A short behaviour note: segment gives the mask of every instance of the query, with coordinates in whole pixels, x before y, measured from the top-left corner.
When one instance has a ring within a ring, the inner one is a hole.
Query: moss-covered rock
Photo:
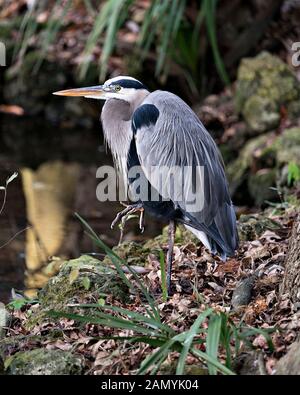
[[[39,292],[38,297],[42,308],[47,309],[64,309],[67,304],[77,303],[85,299],[98,299],[99,295],[107,294],[121,301],[126,301],[128,297],[128,288],[120,278],[115,270],[109,267],[102,262],[88,255],[84,255],[79,258],[67,261],[63,264],[58,274],[49,280],[46,286]]]
[[[274,138],[273,132],[250,139],[240,152],[240,153],[236,160],[232,162],[228,165],[226,170],[229,181],[231,191],[232,195],[238,187],[242,184],[244,180],[248,178],[249,169],[253,168],[253,164],[258,158],[257,152],[261,158],[264,153],[264,159],[273,162],[273,153],[271,150],[267,155],[265,151],[269,146],[270,143]]]
[[[34,350],[17,353],[5,360],[5,366],[11,375],[80,375],[83,370],[83,363],[81,357],[73,355],[72,353],[59,350],[34,349]]]
[[[295,76],[289,68],[281,59],[267,52],[263,52],[254,58],[244,58],[241,63],[238,72],[237,88],[235,97],[237,110],[242,114],[250,128],[255,133],[260,133],[274,128],[279,125],[281,105],[288,111],[288,116],[293,118],[300,115],[300,86]]]
[[[129,288],[122,280],[116,271],[97,259],[87,255],[84,255],[79,258],[68,261],[62,264],[59,273],[50,279],[43,289],[38,292],[38,297],[39,303],[37,308],[33,309],[28,317],[26,325],[29,329],[33,326],[42,321],[47,317],[50,310],[66,312],[75,312],[86,313],[80,309],[75,309],[68,306],[75,304],[96,303],[101,298],[106,296],[124,302],[128,302]]]
[[[151,253],[151,249],[146,247],[143,243],[139,243],[132,241],[125,241],[117,246],[113,247],[113,251],[122,259],[129,265],[143,266],[146,264],[149,253]],[[113,263],[107,255],[103,261],[103,262],[109,264]]]
[[[277,198],[278,194],[276,190],[273,188],[276,184],[276,169],[264,169],[254,174],[250,174],[248,181],[248,189],[251,196],[254,200],[257,206],[263,205],[266,201],[270,201]]]
[[[275,374],[278,375],[300,375],[300,344],[299,340],[297,341],[296,341],[291,345],[289,350],[287,354],[280,359],[275,366]]]
[[[237,159],[228,165],[227,170],[231,192],[232,194],[246,181],[248,192],[258,206],[262,204],[266,200],[271,200],[277,196],[277,192],[269,188],[272,187],[283,187],[287,186],[288,176],[287,165],[292,162],[300,167],[300,128],[294,128],[286,129],[279,135],[272,132],[253,138],[249,141],[241,151]]]
[[[283,165],[291,162],[295,162],[296,164],[300,165],[300,128],[298,127],[288,129],[284,130],[282,134],[276,139],[271,147],[276,154],[276,157],[278,165]]]

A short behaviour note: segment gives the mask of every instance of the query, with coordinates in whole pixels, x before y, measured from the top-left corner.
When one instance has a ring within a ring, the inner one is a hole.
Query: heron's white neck
[[[122,157],[127,157],[128,152],[132,138],[131,119],[133,114],[136,109],[150,93],[145,90],[139,90],[128,101],[117,99],[110,99],[106,101],[103,107],[101,117],[105,140],[106,140],[110,148],[115,159]]]
[[[127,158],[133,134],[131,127],[131,121],[133,113],[149,94],[148,90],[140,90],[135,92],[135,95],[130,97],[128,101],[117,99],[110,99],[105,102],[102,111],[101,118],[105,140],[111,150],[117,169],[122,171],[123,175],[126,168]]]

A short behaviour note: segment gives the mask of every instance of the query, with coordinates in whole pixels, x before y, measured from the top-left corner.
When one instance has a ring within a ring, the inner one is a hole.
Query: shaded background
[[[94,85],[116,75],[130,75],[139,79],[152,90],[165,89],[176,93],[190,104],[210,131],[220,148],[227,166],[233,199],[239,213],[252,211],[259,207],[280,202],[285,188],[294,188],[292,193],[297,194],[296,182],[291,182],[291,169],[294,165],[293,181],[297,181],[299,160],[298,130],[291,134],[291,140],[283,139],[279,146],[292,145],[294,152],[281,159],[277,154],[267,155],[261,148],[271,144],[286,129],[299,126],[299,68],[292,66],[292,43],[300,40],[300,3],[292,0],[210,1],[149,1],[145,0],[73,1],[16,1],[0,0],[0,40],[6,44],[6,67],[0,67],[0,184],[5,186],[5,180],[17,170],[20,176],[8,185],[5,206],[0,218],[0,300],[7,300],[11,289],[29,289],[41,286],[53,268],[48,266],[49,262],[76,256],[83,252],[100,253],[84,235],[82,228],[73,215],[75,211],[81,214],[109,245],[116,245],[119,237],[118,230],[110,231],[110,224],[120,206],[115,203],[99,203],[95,195],[97,183],[96,169],[103,164],[111,164],[111,158],[104,145],[99,118],[101,103],[91,100],[59,98],[50,95],[53,91],[74,87]],[[163,226],[152,219],[147,221],[146,235],[140,236],[134,223],[128,227],[125,237],[136,240],[158,234]],[[243,155],[241,163],[237,161],[250,140],[254,142],[249,148],[251,160]],[[266,90],[255,100],[246,96],[258,90],[259,85]],[[281,81],[288,91],[285,95],[279,84],[275,93],[270,89]],[[244,60],[249,57],[255,59],[263,54],[255,64]],[[267,81],[263,70],[270,70]]]

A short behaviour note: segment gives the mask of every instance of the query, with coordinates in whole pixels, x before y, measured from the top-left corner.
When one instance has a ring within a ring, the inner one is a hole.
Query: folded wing
[[[190,107],[178,97],[168,92],[157,91],[150,94],[143,103],[135,112],[132,119],[132,127],[135,139],[136,153],[145,175],[150,183],[164,199],[169,199],[174,203],[174,208],[182,213],[182,222],[196,230],[206,234],[212,250],[218,252],[222,255],[232,255],[238,244],[235,214],[229,194],[223,163],[217,147],[210,135]]]

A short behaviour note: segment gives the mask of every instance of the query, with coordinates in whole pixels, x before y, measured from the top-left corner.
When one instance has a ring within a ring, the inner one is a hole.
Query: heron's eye
[[[121,86],[119,85],[115,85],[115,88],[114,88],[116,92],[117,92],[121,90]]]

